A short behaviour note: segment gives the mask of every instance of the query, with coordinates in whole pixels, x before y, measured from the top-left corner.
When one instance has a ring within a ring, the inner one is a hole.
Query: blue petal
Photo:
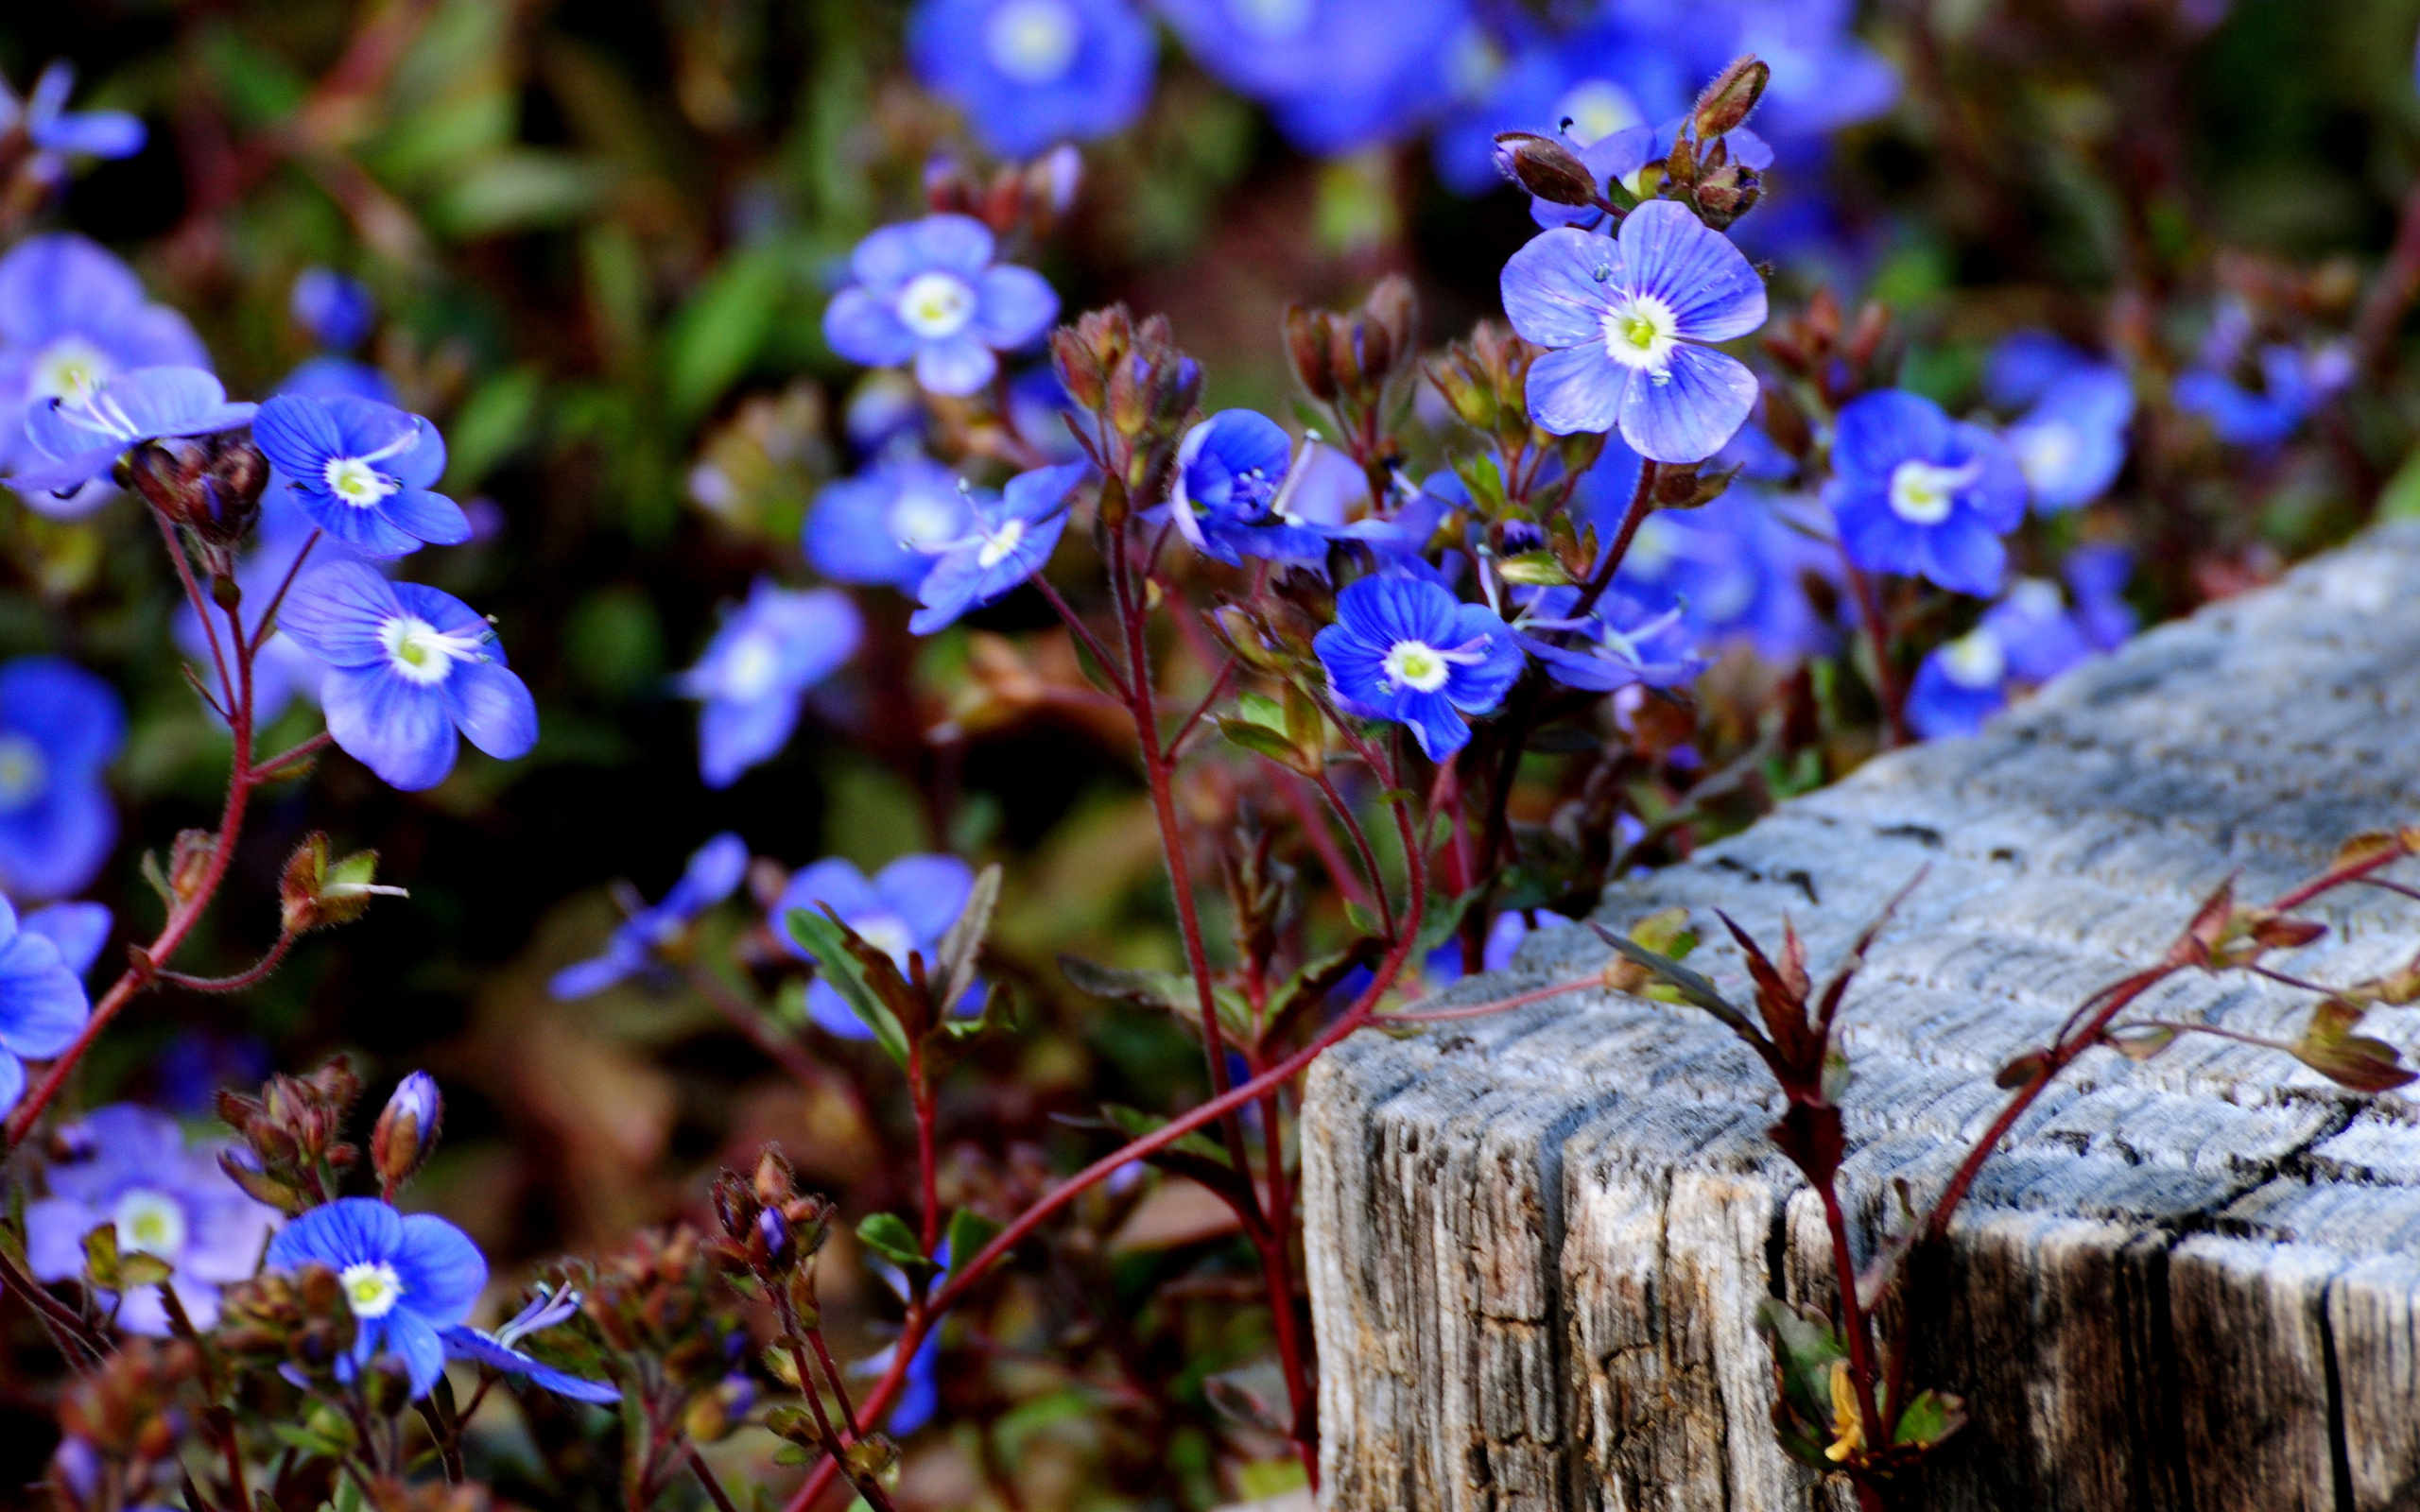
[[[792,875],[771,913],[777,937],[786,953],[804,958],[803,954],[789,936],[786,919],[793,909],[818,913],[826,904],[842,919],[860,917],[886,909],[890,904],[853,863],[833,856],[816,862]]]
[[[0,816],[0,885],[27,900],[66,896],[85,889],[107,862],[117,834],[117,814],[108,794],[95,781],[55,777],[47,790],[30,805]]]
[[[1617,235],[1624,265],[1621,274],[1632,290],[1653,295],[1674,312],[1677,335],[1688,341],[1714,342],[1743,335],[1764,325],[1769,308],[1763,280],[1729,239],[1707,227],[1677,201],[1658,199],[1640,204],[1625,220]]]
[[[502,1344],[479,1331],[461,1325],[441,1330],[441,1336],[448,1357],[472,1361],[497,1371],[525,1378],[532,1383],[572,1400],[599,1404],[619,1401],[620,1391],[609,1383],[586,1381],[545,1365],[521,1351]]]
[[[399,1244],[391,1259],[404,1288],[401,1306],[436,1328],[461,1321],[488,1280],[488,1265],[475,1243],[458,1227],[434,1214],[416,1213],[402,1218]]]
[[[345,1197],[302,1213],[281,1228],[269,1244],[264,1263],[268,1269],[291,1271],[310,1263],[339,1270],[356,1263],[390,1263],[403,1240],[403,1218],[390,1205],[369,1197]]]
[[[557,1001],[569,1002],[591,996],[623,981],[646,963],[640,951],[625,946],[618,938],[611,943],[604,954],[561,969],[548,981],[549,995]]]
[[[41,748],[53,768],[83,777],[114,759],[126,742],[126,720],[123,702],[112,684],[74,662],[60,657],[32,656],[16,659],[0,667],[0,726],[29,736]]]
[[[120,159],[139,152],[146,139],[146,127],[138,117],[123,112],[92,112],[60,115],[34,135],[35,144],[47,151],[87,154],[103,159]]]
[[[817,1026],[838,1038],[865,1041],[874,1039],[874,1032],[861,1021],[829,984],[820,977],[809,984],[806,1002],[808,1016]]]
[[[389,660],[380,637],[381,627],[403,611],[392,584],[357,559],[308,565],[289,591],[277,617],[280,628],[311,655],[335,669],[383,667]]]
[[[342,454],[342,436],[324,400],[317,397],[280,395],[264,402],[253,421],[254,440],[270,462],[290,478],[315,483],[323,475],[327,463]]]
[[[917,351],[918,339],[898,318],[890,304],[866,289],[853,286],[838,293],[825,309],[822,333],[833,352],[848,360],[869,366],[890,366],[907,361]]]
[[[1970,511],[1961,510],[1937,526],[1926,530],[1921,537],[1918,566],[1923,575],[1943,588],[1986,597],[1999,591],[2006,566],[2006,550],[1997,536]]]
[[[725,832],[714,836],[690,856],[683,873],[657,906],[675,919],[686,919],[726,900],[745,878],[751,856],[746,841],[735,833]]]
[[[382,502],[379,511],[398,530],[416,541],[437,545],[458,544],[472,540],[472,525],[463,510],[450,497],[408,486]]]
[[[938,941],[962,912],[973,889],[974,869],[961,859],[948,854],[907,855],[891,862],[873,879],[873,889],[908,926],[912,938],[921,948]]]
[[[1526,339],[1547,348],[1570,348],[1602,341],[1604,317],[1615,301],[1607,285],[1615,267],[1616,249],[1607,239],[1567,227],[1544,232],[1517,249],[1504,266],[1499,282],[1502,302],[1512,325]]]
[[[977,303],[973,328],[987,345],[1001,350],[1015,350],[1040,336],[1058,318],[1060,300],[1046,280],[1029,268],[1002,264],[986,269],[977,284]]]
[[[26,1059],[48,1059],[66,1050],[90,1018],[85,989],[47,936],[23,931],[0,948],[0,1049]]]
[[[991,381],[997,369],[997,358],[972,327],[952,338],[922,344],[915,353],[914,371],[919,385],[929,393],[956,397],[976,393]]]
[[[442,686],[456,728],[478,749],[498,760],[516,760],[532,749],[539,734],[537,711],[527,688],[516,675],[495,662],[474,662],[458,665]]]
[[[1616,362],[1607,353],[1600,340],[1547,352],[1531,361],[1526,380],[1525,398],[1532,421],[1552,435],[1599,434],[1612,431],[1619,420],[1627,389],[1637,380],[1637,371]]]
[[[105,904],[88,902],[56,903],[26,917],[22,921],[24,930],[47,937],[53,942],[69,970],[79,978],[90,969],[107,939],[113,923],[112,910]]]
[[[1843,407],[1837,421],[1833,455],[1836,471],[1886,484],[1898,464],[1912,459],[1938,464],[1944,461],[1951,443],[1951,423],[1936,403],[1901,389],[1884,389],[1863,395]]]
[[[399,1358],[406,1366],[411,1398],[416,1400],[427,1395],[443,1370],[444,1349],[436,1328],[427,1318],[402,1303],[380,1321],[384,1324],[384,1352]]]
[[[1621,397],[1620,422],[1623,438],[1641,455],[1661,462],[1686,464],[1703,460],[1722,448],[1745,421],[1758,396],[1755,376],[1739,361],[1723,352],[1684,343],[1671,348],[1663,375],[1635,374]],[[1532,365],[1532,383],[1539,365]]]
[[[419,791],[437,786],[452,770],[458,756],[456,730],[440,688],[414,684],[385,667],[337,667],[330,671],[320,689],[328,730],[335,742],[399,791]]]
[[[707,702],[701,709],[700,726],[700,776],[708,787],[727,788],[748,769],[778,754],[787,743],[801,711],[802,694],[786,687],[771,696],[746,702],[719,699]]]

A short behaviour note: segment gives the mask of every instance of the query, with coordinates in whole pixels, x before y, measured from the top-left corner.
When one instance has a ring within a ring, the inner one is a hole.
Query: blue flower
[[[1976,425],[1953,421],[1931,400],[1893,388],[1865,394],[1843,408],[1838,420],[1833,449],[1834,477],[1824,491],[1849,558],[1865,570],[1920,576],[1952,591],[1986,596],[1998,589],[2007,558],[1999,536],[2016,527],[2026,507],[2025,480],[2005,441]]]
[[[901,1390],[883,1427],[893,1438],[904,1438],[932,1419],[939,1408],[938,1365],[941,1349],[941,1331],[938,1322],[929,1327],[906,1370]],[[849,1372],[865,1378],[886,1374],[896,1355],[896,1343],[873,1356],[851,1365]],[[873,1267],[903,1303],[908,1298],[909,1289],[905,1276],[888,1263],[876,1261]],[[938,1269],[928,1287],[937,1288],[947,1280],[951,1263],[950,1246],[946,1238],[932,1255]]]
[[[1346,713],[1407,724],[1431,760],[1443,761],[1470,739],[1464,714],[1486,714],[1498,705],[1525,665],[1521,646],[1511,629],[1487,607],[1459,603],[1444,587],[1423,579],[1371,576],[1353,582],[1337,596],[1337,622],[1320,630],[1313,643],[1338,704]]]
[[[931,569],[931,552],[964,534],[973,511],[960,476],[918,453],[887,456],[855,477],[832,482],[820,492],[804,527],[803,544],[810,562],[826,576],[844,582],[890,585],[912,593]]]
[[[963,910],[973,888],[973,869],[958,857],[942,854],[919,854],[894,859],[870,882],[856,866],[839,858],[826,858],[794,873],[771,913],[775,936],[792,956],[802,954],[787,933],[786,918],[794,909],[819,914],[825,906],[870,943],[883,950],[905,971],[910,951],[923,951],[929,964],[936,945]],[[820,978],[809,985],[806,1006],[814,1022],[842,1039],[870,1040],[873,1036],[833,988]],[[982,993],[977,988],[955,1007],[967,1013],[980,1005]]]
[[[254,438],[307,517],[337,541],[369,557],[394,557],[416,551],[422,543],[457,544],[471,539],[471,524],[458,505],[430,490],[445,471],[446,452],[442,438],[427,420],[377,402],[342,394],[325,397],[282,394],[261,405],[253,426]]]
[[[1507,910],[1495,916],[1485,936],[1480,970],[1493,972],[1508,970],[1519,946],[1531,928],[1529,919],[1518,910]],[[1461,941],[1457,937],[1428,953],[1421,972],[1427,987],[1433,990],[1462,979]]]
[[[100,774],[124,745],[127,720],[121,699],[107,682],[64,659],[26,657],[0,665],[0,888],[19,899],[59,897],[83,890],[107,859],[117,836],[116,814]]]
[[[24,1061],[51,1059],[66,1050],[88,1022],[90,1002],[78,978],[49,936],[21,928],[15,909],[0,897],[0,1111],[15,1107],[26,1081]]]
[[[1122,129],[1140,115],[1150,98],[1156,47],[1151,26],[1123,0],[921,0],[908,19],[908,51],[917,73],[927,85],[966,111],[983,146],[1001,157],[1028,158],[1061,141],[1095,139]]]
[[[51,904],[22,918],[22,930],[50,939],[71,972],[80,979],[95,962],[112,926],[113,917],[108,905],[91,902],[69,902]]]
[[[2126,431],[2134,414],[2135,397],[2132,384],[2119,368],[2098,364],[2067,373],[2048,387],[2031,409],[2006,429],[2006,438],[2032,492],[2037,510],[2047,513],[2078,507],[2100,496],[2115,480],[2126,458]]]
[[[289,1272],[314,1263],[334,1270],[357,1327],[350,1356],[337,1364],[338,1379],[348,1380],[381,1354],[396,1356],[406,1367],[413,1399],[426,1395],[441,1371],[445,1355],[444,1332],[461,1323],[487,1281],[487,1264],[475,1246],[459,1228],[432,1214],[405,1215],[375,1198],[345,1197],[305,1212],[283,1228],[268,1247],[266,1268]]]
[[[1968,634],[1934,649],[1920,665],[1908,697],[1907,714],[1917,733],[1927,739],[1976,733],[1990,715],[2005,705],[2011,685],[2043,683],[2094,654],[2095,648],[2064,606],[2057,586],[2038,579],[2021,579],[1999,603],[1993,606]]]
[[[730,787],[747,769],[779,754],[794,730],[805,693],[855,655],[863,628],[856,605],[838,590],[786,591],[768,579],[759,579],[747,601],[722,623],[697,664],[679,675],[680,695],[701,700],[700,755],[701,778],[711,788]]]
[[[240,429],[252,421],[256,406],[248,403],[228,403],[220,381],[204,369],[182,366],[134,369],[107,379],[78,402],[52,396],[28,405],[25,429],[33,453],[47,461],[21,470],[6,481],[27,497],[43,490],[65,498],[110,471],[122,454],[144,441],[197,437]]]
[[[1658,613],[1645,610],[1619,593],[1606,594],[1586,617],[1564,618],[1577,595],[1575,589],[1554,589],[1539,594],[1520,622],[1519,643],[1541,662],[1549,677],[1568,687],[1607,693],[1633,685],[1669,689],[1690,681],[1709,664],[1695,649],[1693,633],[1677,606]],[[1577,634],[1577,644],[1562,646],[1529,631],[1556,630]]]
[[[2052,334],[2033,329],[2015,332],[1996,344],[1986,362],[1984,389],[1992,404],[2006,409],[2021,409],[2038,403],[2058,381],[2102,365],[2090,354]]]
[[[574,1000],[605,989],[646,966],[658,949],[676,940],[698,916],[727,899],[744,880],[750,858],[748,847],[738,834],[726,832],[713,837],[690,856],[683,874],[658,903],[638,910],[614,931],[602,954],[562,969],[550,979],[549,991],[557,1000]]]
[[[2350,357],[2341,347],[2329,346],[2308,352],[2284,343],[2264,347],[2256,359],[2263,386],[2256,390],[2235,381],[2222,367],[2200,367],[2179,375],[2171,389],[2177,408],[2205,417],[2221,441],[2260,450],[2273,449],[2290,438],[2311,412],[2352,379]]]
[[[1751,53],[1767,62],[1772,74],[1759,107],[1758,121],[1770,136],[1813,136],[1881,115],[1893,106],[1899,93],[1899,79],[1888,61],[1853,33],[1856,0],[1763,0],[1740,6],[1737,30],[1729,38],[1711,39],[1702,12],[1688,6],[1682,9],[1683,32],[1719,43],[1697,57],[1699,72],[1710,73],[1731,57]]]
[[[74,89],[75,69],[62,59],[46,66],[23,104],[0,81],[0,136],[22,126],[36,149],[46,154],[81,154],[103,159],[123,159],[140,151],[147,135],[142,120],[128,112],[112,111],[68,112],[63,109]]]
[[[1556,434],[1618,431],[1633,450],[1658,462],[1694,462],[1715,454],[1743,423],[1757,396],[1756,380],[1738,360],[1702,344],[1741,336],[1764,324],[1768,303],[1762,280],[1737,249],[1676,202],[1653,199],[1632,211],[1613,240],[1567,227],[1544,232],[1514,253],[1500,277],[1507,316],[1522,337],[1551,350],[1531,363],[1527,382],[1528,409],[1540,427]]]
[[[208,353],[182,314],[150,301],[130,267],[82,235],[54,233],[29,237],[0,258],[0,472],[13,472],[40,459],[25,432],[26,406],[52,397],[79,403],[116,373],[155,366],[210,367]],[[66,507],[43,491],[26,495],[33,507],[53,513],[82,513],[109,493],[106,486],[79,495]]]
[[[923,636],[942,628],[975,608],[997,598],[1046,565],[1066,524],[1068,496],[1093,469],[1081,460],[1030,471],[1011,479],[998,501],[975,501],[969,531],[938,550],[931,571],[919,588],[921,607],[909,620],[910,632]]]
[[[536,707],[525,684],[508,669],[504,653],[488,624],[458,599],[424,585],[389,582],[365,563],[348,560],[308,570],[290,592],[278,622],[287,634],[328,667],[320,691],[329,731],[337,745],[399,790],[432,788],[451,772],[458,755],[456,730],[491,756],[509,761],[527,753],[538,736]]]
[[[1642,524],[1616,578],[1616,591],[1648,608],[1678,609],[1702,641],[1717,643],[1745,639],[1768,659],[1784,662],[1820,650],[1828,643],[1827,630],[1806,596],[1806,575],[1838,570],[1827,550],[1784,522],[1773,501],[1758,490],[1737,486],[1711,505],[1687,512],[1658,511]]]
[[[933,215],[916,222],[882,228],[858,244],[850,262],[856,283],[837,295],[823,315],[823,333],[835,353],[870,367],[913,362],[918,382],[931,393],[955,397],[974,393],[991,381],[998,368],[994,352],[1021,348],[1046,331],[1058,316],[1059,299],[1042,276],[1021,266],[993,264],[994,238],[980,222],[960,215]]]
[[[202,1142],[190,1146],[177,1119],[148,1108],[120,1103],[95,1109],[60,1130],[57,1143],[65,1153],[44,1171],[49,1195],[29,1205],[26,1214],[26,1257],[38,1280],[58,1280],[77,1276],[84,1267],[83,1235],[98,1226],[112,1225],[121,1254],[151,1254],[175,1268],[168,1284],[196,1326],[207,1330],[217,1320],[220,1287],[251,1278],[279,1214],[242,1192],[217,1163],[224,1141]],[[130,1332],[164,1336],[171,1330],[159,1285],[133,1288],[117,1301],[116,1322]]]
[[[375,299],[361,282],[326,267],[317,266],[304,268],[295,281],[289,298],[289,311],[295,321],[310,334],[319,346],[329,352],[346,352],[354,349],[369,336],[376,318]]]
[[[279,626],[264,644],[253,663],[251,679],[255,724],[264,727],[277,719],[297,696],[316,704],[325,666]],[[303,537],[271,532],[264,524],[261,545],[239,561],[233,576],[243,595],[237,611],[247,635],[257,634],[262,618],[303,546]],[[173,619],[174,635],[204,686],[219,694],[223,705],[232,706],[233,695],[219,685],[202,621],[188,600],[178,603]],[[229,628],[223,613],[215,613],[212,625],[230,658],[229,676],[234,676]],[[322,564],[337,555],[324,541],[313,552],[313,562]]]
[[[1159,0],[1158,8],[1201,67],[1239,93],[1268,105],[1281,132],[1299,148],[1314,154],[1339,156],[1398,135],[1448,97],[1451,70],[1470,23],[1466,0]]]
[[[2088,542],[2070,551],[2062,572],[2075,601],[2075,616],[2087,640],[2099,650],[2112,650],[2132,637],[2139,624],[2139,615],[2122,595],[2132,572],[2133,554],[2121,545]]]
[[[493,1332],[458,1324],[441,1331],[446,1357],[471,1361],[493,1370],[524,1378],[531,1383],[569,1399],[600,1405],[620,1400],[620,1391],[610,1383],[585,1380],[546,1365],[516,1347],[521,1339],[564,1322],[578,1312],[581,1300],[579,1293],[568,1289],[553,1290],[541,1286],[519,1314]]]
[[[1316,560],[1325,553],[1326,536],[1317,527],[1279,511],[1288,496],[1293,444],[1290,437],[1273,421],[1253,410],[1223,410],[1192,427],[1180,442],[1168,516],[1198,551],[1231,565],[1239,565],[1243,555],[1295,560]]]

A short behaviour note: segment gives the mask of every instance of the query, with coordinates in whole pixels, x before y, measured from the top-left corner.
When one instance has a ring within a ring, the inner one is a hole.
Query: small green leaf
[[[1300,753],[1282,730],[1283,714],[1280,711],[1277,728],[1248,718],[1219,715],[1217,721],[1221,733],[1229,742],[1255,754],[1269,759],[1288,769],[1309,775]]]
[[[1105,966],[1063,953],[1057,959],[1062,972],[1070,985],[1088,996],[1175,1012],[1178,997],[1192,998],[1190,977],[1170,973]]]
[[[973,985],[981,951],[1000,894],[1002,872],[998,864],[990,864],[977,874],[966,903],[938,945],[935,963],[943,987],[934,1007],[935,1020],[946,1022],[952,1008]]]
[[[826,916],[803,909],[791,909],[785,919],[793,939],[815,959],[824,978],[896,1062],[905,1068],[909,1052],[907,1037],[895,1016],[868,983],[860,963],[849,950],[845,927]]]
[[[1746,1016],[1723,998],[1711,980],[1662,954],[1619,936],[1592,920],[1589,926],[1616,953],[1644,969],[1678,992],[1684,1001],[1703,1009],[1753,1044],[1762,1044],[1762,1039]]]
[[[891,1213],[877,1212],[868,1216],[857,1226],[856,1236],[868,1247],[909,1273],[934,1268],[931,1261],[924,1255],[913,1231],[904,1220]]]
[[[1254,692],[1244,692],[1237,696],[1238,716],[1250,722],[1282,733],[1286,730],[1286,713],[1283,705],[1277,700]]]
[[[1900,1417],[1893,1434],[1893,1443],[1927,1449],[1939,1444],[1961,1427],[1965,1421],[1962,1400],[1954,1395],[1927,1390],[1911,1400]]]
[[[983,1250],[1000,1231],[1001,1226],[972,1209],[961,1208],[953,1214],[947,1227],[946,1239],[952,1264],[963,1265]]]

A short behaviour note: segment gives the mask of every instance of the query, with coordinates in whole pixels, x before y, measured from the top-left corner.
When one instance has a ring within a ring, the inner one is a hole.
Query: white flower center
[[[0,733],[0,813],[15,812],[31,804],[47,787],[47,758],[42,747],[27,736],[14,732]]]
[[[1024,537],[1026,528],[1024,521],[1012,518],[1004,522],[994,533],[986,534],[977,553],[977,565],[985,570],[996,565],[1017,548]]]
[[[1081,41],[1080,23],[1064,0],[1008,0],[989,14],[982,27],[984,51],[998,71],[1019,84],[1044,86],[1061,79],[1074,60]]]
[[[1587,146],[1614,132],[1644,124],[1644,119],[1631,94],[1619,85],[1604,78],[1591,78],[1577,84],[1564,95],[1557,108],[1557,120],[1569,120],[1566,135],[1581,146]]]
[[[365,459],[356,457],[335,457],[325,463],[324,479],[328,490],[337,498],[355,507],[370,508],[399,490],[399,484],[381,473]]]
[[[911,490],[902,494],[890,510],[889,523],[893,540],[913,550],[928,553],[951,540],[959,532],[959,513],[954,495],[938,495],[923,490]]]
[[[125,1193],[117,1202],[112,1216],[116,1241],[120,1252],[147,1254],[173,1262],[180,1256],[187,1239],[187,1220],[182,1205],[164,1193],[137,1187]]]
[[[911,279],[898,297],[895,309],[899,318],[915,335],[926,340],[942,340],[956,335],[973,319],[977,302],[974,291],[962,279],[946,272],[929,271]]]
[[[392,1264],[382,1262],[364,1262],[346,1267],[339,1274],[339,1281],[351,1310],[357,1319],[372,1320],[385,1316],[396,1307],[406,1289]]]
[[[412,683],[427,687],[446,680],[455,662],[482,660],[484,639],[445,633],[424,620],[406,613],[383,622],[378,636],[393,671]]]
[[[69,335],[50,344],[33,360],[28,380],[28,398],[37,400],[56,396],[71,405],[84,405],[95,392],[115,370],[115,365],[97,347],[80,335]]]
[[[1958,492],[1975,482],[1980,469],[1974,463],[1953,469],[1913,459],[1899,463],[1891,475],[1888,500],[1893,512],[1909,523],[1920,525],[1938,524],[1949,516]]]
[[[1316,0],[1230,0],[1228,11],[1237,26],[1256,39],[1266,42],[1283,41],[1297,35],[1307,27],[1313,16]]]
[[[2006,672],[2006,656],[1998,636],[1989,628],[1980,627],[1942,648],[1943,670],[1952,682],[1969,689],[1985,689],[1998,686]]]
[[[877,914],[852,920],[851,925],[861,937],[897,962],[904,963],[915,942],[907,924],[893,914]]]
[[[759,633],[747,633],[735,644],[724,662],[722,673],[723,692],[728,698],[745,703],[763,699],[775,691],[780,679],[782,662],[779,646],[771,637]]]
[[[1437,691],[1447,682],[1450,668],[1445,654],[1427,644],[1416,641],[1403,641],[1391,645],[1382,662],[1383,672],[1391,684],[1425,693]]]
[[[1668,304],[1652,295],[1631,294],[1603,317],[1604,342],[1608,354],[1617,363],[1633,369],[1645,370],[1660,380],[1667,378],[1670,352],[1678,341],[1677,317]]]
[[[2055,483],[2074,465],[2083,444],[2075,427],[2066,421],[2054,420],[2032,422],[2014,429],[2008,435],[2020,468],[2029,482],[2038,488]]]
[[[2028,619],[2047,620],[2056,617],[2064,609],[2064,601],[2058,586],[2043,578],[2020,578],[2007,595],[2007,601]]]

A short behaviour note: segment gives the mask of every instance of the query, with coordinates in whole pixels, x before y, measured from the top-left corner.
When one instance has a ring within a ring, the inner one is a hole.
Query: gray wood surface
[[[1770,1359],[1752,1317],[1767,1294],[1830,1299],[1820,1210],[1761,1136],[1776,1108],[1749,1053],[1696,1010],[1591,991],[1397,1040],[1368,1031],[1334,1050],[1311,1072],[1304,1130],[1310,1287],[1319,1345],[1324,1505],[1351,1509],[1772,1509],[1849,1504],[1774,1447]],[[1926,1200],[2003,1099],[1989,1079],[2008,1056],[2044,1041],[2083,994],[2157,955],[2206,892],[2232,871],[2256,900],[2315,872],[2352,833],[2420,820],[2420,530],[2390,528],[2068,676],[1976,738],[1882,758],[1681,866],[1611,888],[1599,917],[1615,926],[1679,902],[1711,931],[1717,905],[1766,938],[1790,915],[1820,969],[1919,866],[1932,869],[1875,954],[1845,1011],[1852,1158],[1844,1177],[1861,1246],[1878,1237],[1894,1179]],[[1938,1465],[1929,1503],[1937,1508],[2370,1512],[2420,1507],[2420,1103],[2349,1096],[2283,1056],[2195,1036],[2146,1065],[2094,1051],[2045,1097],[1983,1177],[1949,1247],[1920,1271],[1912,1302],[1927,1320],[1917,1382],[1965,1395],[1974,1418]],[[2420,904],[2361,888],[2315,911],[2334,932],[2283,962],[2324,981],[2382,971],[2420,948]],[[2239,974],[2172,982],[2144,1011],[2292,1038],[2311,999]],[[1444,1002],[1477,1002],[1590,971],[1605,951],[1582,928],[1533,935],[1512,972],[1461,985]],[[2373,1013],[2366,1029],[2413,1051],[2419,1009]],[[1731,987],[1743,981],[1736,951],[1709,945],[1691,960]]]

